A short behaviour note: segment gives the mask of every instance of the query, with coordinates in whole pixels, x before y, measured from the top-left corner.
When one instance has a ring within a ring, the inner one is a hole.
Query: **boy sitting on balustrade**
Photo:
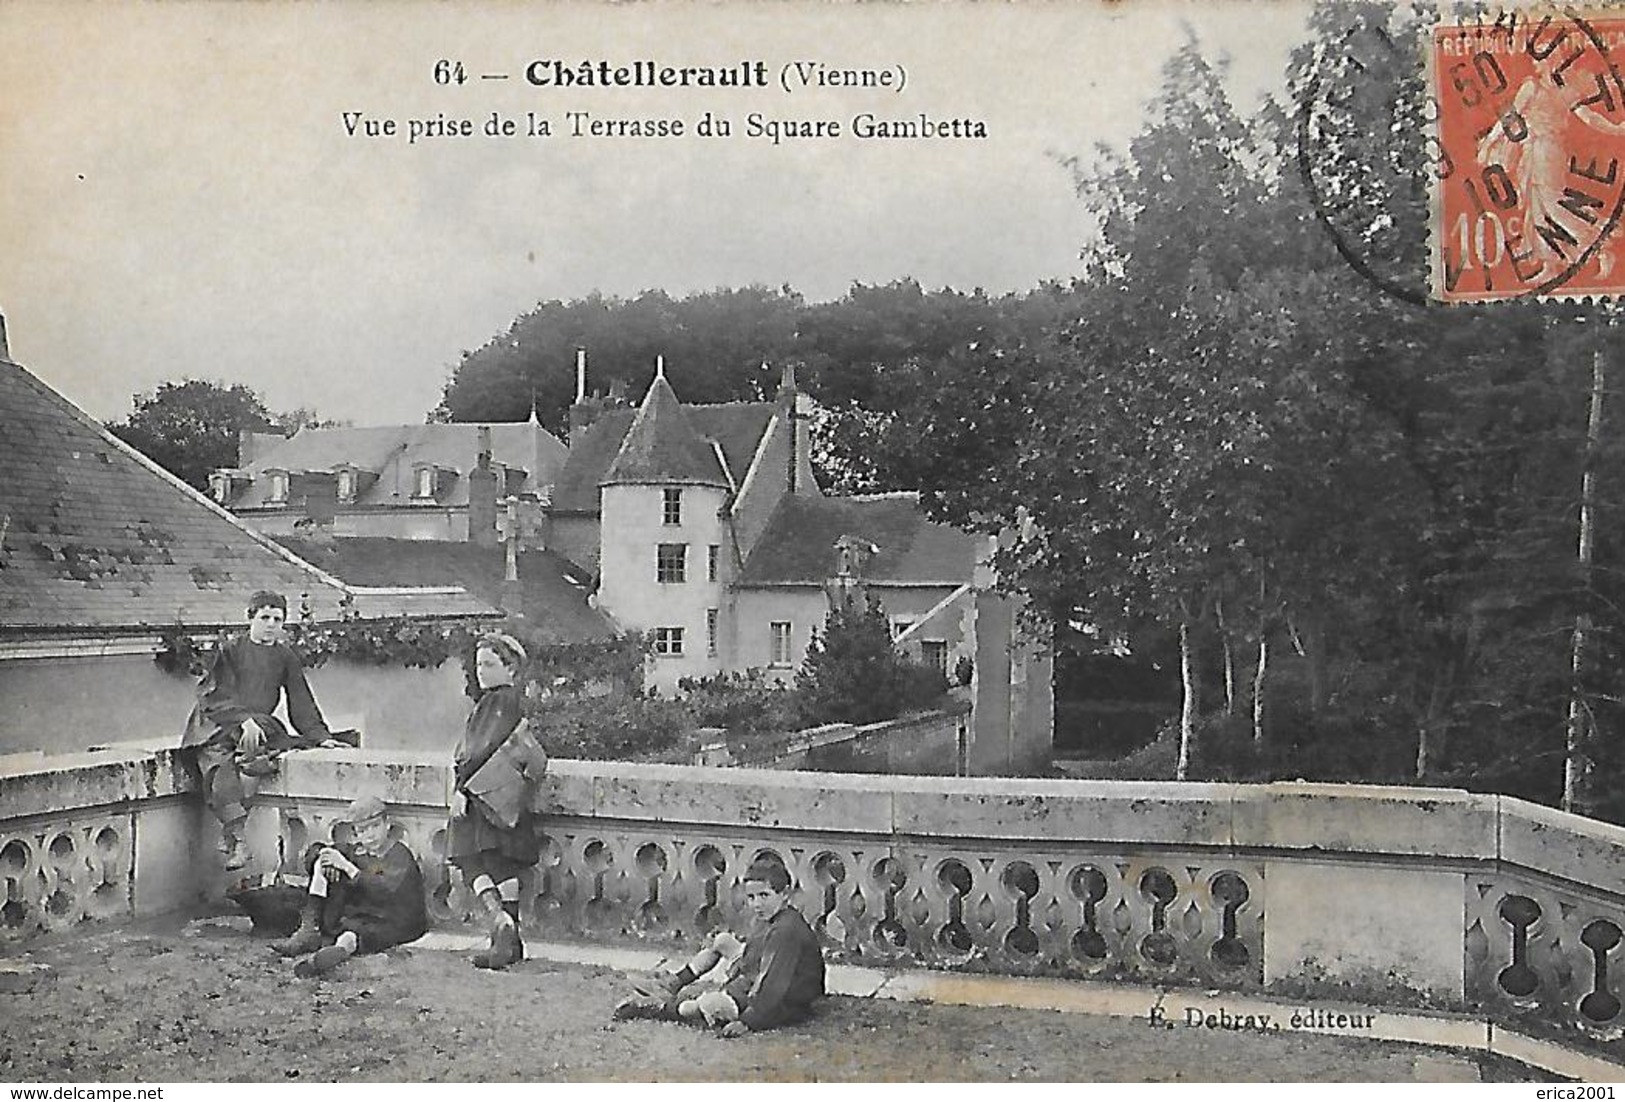
[[[753,861],[744,878],[747,906],[757,922],[744,943],[727,931],[720,932],[676,974],[661,973],[634,979],[635,994],[615,1006],[614,1017],[620,1020],[643,1017],[685,1021],[720,1028],[721,1036],[731,1038],[801,1020],[808,1015],[816,999],[825,994],[825,969],[817,937],[796,908],[790,905],[791,877],[782,864],[768,859]],[[686,990],[723,960],[729,963],[721,987],[695,992]]]
[[[182,748],[192,748],[201,777],[204,802],[221,823],[226,870],[245,868],[251,858],[244,836],[248,813],[244,777],[264,777],[276,771],[278,755],[289,749],[360,744],[357,731],[330,731],[308,685],[299,656],[281,638],[287,615],[287,600],[279,593],[259,590],[248,600],[248,631],[221,644],[213,654],[198,688],[198,698],[183,733]],[[273,714],[285,697],[292,730]]]

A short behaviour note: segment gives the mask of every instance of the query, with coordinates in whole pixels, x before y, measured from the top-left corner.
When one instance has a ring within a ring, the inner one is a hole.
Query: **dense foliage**
[[[580,300],[542,302],[480,348],[463,354],[433,416],[452,421],[524,419],[534,405],[541,422],[562,435],[576,390],[575,349],[588,353],[588,391],[600,402],[626,401],[644,392],[653,377],[657,355],[664,357],[667,375],[683,401],[706,403],[769,398],[776,392],[783,364],[795,366],[798,385],[818,402],[813,463],[822,486],[842,493],[893,488],[886,472],[869,460],[895,411],[935,385],[921,365],[983,339],[989,331],[1026,323],[1054,308],[1054,295],[990,297],[979,292],[927,291],[910,279],[882,286],[856,285],[837,302],[810,304],[791,288],[719,290],[677,299],[655,290],[628,300],[594,294]]]
[[[119,438],[195,488],[206,491],[211,471],[237,466],[241,432],[291,434],[301,427],[332,424],[320,421],[314,411],[303,408],[280,414],[271,412],[253,390],[241,384],[226,385],[209,381],[188,379],[178,383],[164,382],[155,391],[132,396],[132,412],[122,421],[107,426]]]
[[[1017,534],[999,558],[1005,577],[1054,614],[1119,639],[1175,635],[1182,683],[1181,723],[1168,731],[1166,760],[1183,775],[1430,781],[1560,800],[1571,711],[1578,719],[1576,808],[1619,817],[1620,659],[1623,453],[1615,433],[1586,446],[1593,376],[1615,373],[1619,336],[1607,316],[1547,302],[1442,310],[1424,299],[1428,170],[1416,26],[1430,15],[1376,5],[1326,4],[1292,67],[1293,106],[1269,104],[1245,119],[1228,103],[1220,75],[1194,43],[1172,60],[1141,133],[1127,149],[1073,163],[1080,195],[1101,224],[1061,324],[955,351],[931,366],[940,384],[926,401],[900,409],[875,464],[923,487],[937,517]],[[1594,566],[1576,561],[1581,474],[1589,467],[1597,488]],[[1579,617],[1591,628],[1577,678],[1570,672]]]
[[[886,614],[876,600],[859,601],[849,596],[828,613],[824,625],[816,631],[796,678],[799,713],[806,726],[834,723],[866,724],[888,720],[909,711],[926,710],[940,704],[948,688],[942,673],[905,657],[894,647]]]

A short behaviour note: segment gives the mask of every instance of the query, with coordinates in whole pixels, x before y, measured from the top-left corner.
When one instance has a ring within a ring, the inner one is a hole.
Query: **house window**
[[[707,654],[714,657],[717,653],[718,647],[717,642],[719,609],[712,608],[707,610],[706,614]]]
[[[217,503],[224,504],[228,501],[230,487],[230,476],[215,474],[210,477],[211,495]]]
[[[714,583],[719,580],[719,570],[720,546],[713,544],[708,546],[707,563],[707,575],[708,581]]]
[[[911,618],[898,617],[891,620],[891,628],[892,638],[896,639],[913,627],[915,621]]]
[[[415,468],[415,488],[414,497],[421,498],[433,498],[435,491],[435,468],[428,466]]]
[[[337,480],[337,497],[343,501],[351,501],[355,495],[355,475],[353,471],[346,469],[338,471]]]
[[[654,651],[657,656],[681,656],[683,652],[683,639],[684,629],[680,627],[658,627],[654,630],[655,640]]]
[[[663,524],[670,526],[681,524],[681,490],[676,488],[665,488],[663,492]]]
[[[268,501],[272,504],[282,504],[287,502],[289,485],[288,474],[280,471],[270,473],[270,487]]]
[[[657,583],[682,583],[686,581],[686,544],[658,544],[657,549]]]
[[[770,665],[784,667],[792,665],[791,652],[792,624],[786,621],[770,622]]]
[[[940,640],[926,640],[921,642],[921,653],[923,662],[930,667],[935,669],[947,678],[948,673],[948,651],[947,642]]]

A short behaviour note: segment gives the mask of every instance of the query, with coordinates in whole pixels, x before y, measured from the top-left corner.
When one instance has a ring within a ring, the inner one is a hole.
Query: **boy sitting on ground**
[[[817,938],[797,909],[790,905],[791,876],[781,863],[759,859],[748,868],[744,880],[747,906],[757,922],[744,943],[726,930],[719,933],[676,974],[660,973],[633,982],[638,994],[623,1000],[613,1011],[617,1019],[645,1017],[679,1020],[721,1028],[721,1036],[731,1038],[801,1020],[808,1015],[815,1000],[825,994],[825,968]],[[723,960],[729,963],[721,988],[685,993],[687,988]]]
[[[428,928],[424,881],[415,856],[402,842],[390,840],[390,823],[384,802],[376,797],[362,797],[351,804],[343,821],[351,825],[352,842],[318,848],[310,860],[310,884],[296,933],[272,945],[283,956],[301,957],[294,969],[296,977],[308,978],[328,973],[352,955],[377,952],[421,938]]]

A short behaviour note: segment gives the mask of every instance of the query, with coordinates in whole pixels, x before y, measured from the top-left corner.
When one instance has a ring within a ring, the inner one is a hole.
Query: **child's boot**
[[[631,987],[640,995],[664,999],[673,999],[685,984],[678,974],[656,969],[645,973],[636,974],[630,977]]]
[[[222,828],[225,869],[229,871],[241,870],[250,863],[251,855],[242,835],[243,828],[246,822],[246,818],[223,824]]]
[[[501,910],[504,917],[493,929],[490,946],[487,951],[476,955],[473,962],[477,968],[500,970],[523,960],[524,949],[519,926],[519,905],[517,901],[502,900]]]
[[[294,965],[294,975],[299,978],[313,978],[327,974],[350,957],[352,953],[348,947],[341,943],[322,948]]]
[[[295,957],[314,952],[322,947],[323,939],[319,926],[319,909],[321,902],[317,897],[307,895],[301,910],[299,926],[291,937],[272,942],[272,948],[282,956]]]
[[[675,1005],[671,1000],[652,995],[636,994],[622,1000],[613,1008],[612,1017],[616,1020],[651,1019],[660,1020],[678,1020]]]

